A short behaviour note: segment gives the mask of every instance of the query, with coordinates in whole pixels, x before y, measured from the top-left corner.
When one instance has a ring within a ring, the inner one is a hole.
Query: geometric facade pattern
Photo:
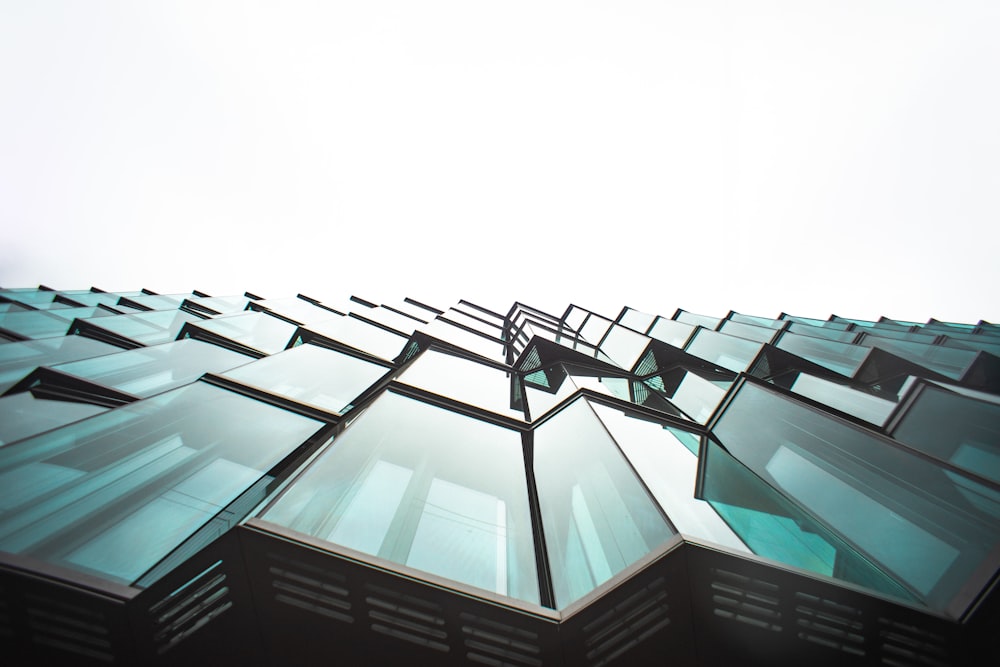
[[[998,650],[1000,546],[1000,325],[974,324],[728,314],[716,317],[678,311],[597,313],[576,305],[549,314],[519,302],[502,314],[464,300],[451,306],[412,300],[382,305],[357,297],[330,304],[302,295],[287,298],[41,288],[0,289],[0,636],[15,664],[472,664],[520,667],[586,665],[892,665],[906,667],[974,665]]]

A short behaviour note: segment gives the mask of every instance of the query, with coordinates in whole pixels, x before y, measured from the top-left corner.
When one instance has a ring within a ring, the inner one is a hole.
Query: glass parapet
[[[203,383],[198,383],[131,404],[0,449],[0,550],[29,557],[127,586],[138,581],[172,551],[197,533],[208,542],[243,518],[229,506],[251,488],[258,490],[245,512],[261,501],[273,468],[317,432],[321,423]]]
[[[608,331],[599,348],[617,365],[625,370],[632,370],[651,340],[646,336],[619,325],[613,325]]]
[[[898,403],[851,387],[805,373],[795,373],[794,379],[787,383],[789,389],[795,393],[851,415],[877,426],[883,426]]]
[[[482,321],[488,317],[485,313],[481,317],[471,315],[455,308],[451,308],[441,316],[449,320],[473,329],[493,338],[500,338],[502,334],[502,327],[493,323]],[[411,322],[410,332],[412,332],[413,327]]]
[[[761,343],[750,341],[719,332],[703,329],[699,329],[684,350],[694,356],[737,373],[744,371],[756,357],[762,347]]]
[[[39,366],[95,357],[123,351],[121,348],[80,336],[66,336],[30,341],[13,342],[0,345],[0,393],[7,390]]]
[[[374,402],[260,515],[264,520],[353,550],[494,593],[539,604],[539,591],[521,439],[519,433],[389,392]]]
[[[679,310],[673,319],[677,321],[696,326],[700,326],[709,330],[715,330],[723,320],[719,318],[691,313],[687,311]]]
[[[787,331],[796,334],[832,340],[844,343],[853,343],[858,336],[858,332],[841,330],[832,328],[812,325],[794,321],[787,326]]]
[[[30,392],[26,391],[0,398],[0,447],[43,432],[105,412],[108,408],[89,404],[36,398]]]
[[[99,357],[51,366],[54,370],[78,377],[140,397],[147,397],[195,381],[207,372],[218,373],[250,362],[254,358],[206,343],[188,339],[120,352]]]
[[[251,301],[249,298],[241,296],[222,296],[218,297],[191,297],[184,300],[182,305],[187,308],[213,315],[238,313],[246,310],[248,305]]]
[[[125,296],[121,297],[119,302],[124,305],[137,306],[150,310],[174,310],[178,309],[184,300],[193,296],[193,294],[157,295],[144,294],[137,296]]]
[[[581,397],[534,430],[533,465],[556,606],[562,608],[577,600],[665,543],[674,533],[660,510],[636,476],[586,400]]]
[[[697,326],[660,317],[658,317],[649,331],[649,336],[675,347],[682,349],[690,338]]]
[[[420,388],[451,399],[520,420],[525,418],[522,405],[514,403],[516,375],[510,370],[506,371],[474,361],[437,350],[433,348],[425,351],[397,378],[399,382]]]
[[[777,333],[774,329],[727,319],[718,330],[724,333],[744,339],[756,342],[767,343],[771,342]]]
[[[619,320],[620,324],[630,328],[641,333],[646,333],[655,320],[657,319],[655,315],[645,313],[632,308],[625,308],[623,313]]]
[[[592,345],[597,346],[613,324],[614,323],[610,320],[593,313],[590,313],[580,329],[580,336],[586,341]]]
[[[847,377],[852,377],[856,372],[869,353],[869,348],[835,341],[800,335],[785,331],[775,344],[777,348],[787,351]]]
[[[731,378],[708,379],[683,368],[676,368],[669,372],[646,378],[644,382],[661,395],[692,420],[704,425],[714,412],[726,394],[733,381]]]
[[[353,317],[345,316],[336,316],[332,319],[315,323],[309,326],[308,330],[316,333],[330,340],[363,352],[375,357],[390,361],[394,359],[400,354],[407,342],[407,338],[380,328]]]
[[[94,320],[86,319],[87,323],[127,339],[143,345],[155,345],[175,340],[186,323],[204,321],[200,317],[178,310],[140,312],[129,315],[115,315]]]
[[[335,414],[341,415],[353,408],[353,401],[361,394],[392,369],[385,366],[315,345],[304,344],[220,374],[245,385]]]
[[[947,463],[1000,484],[1000,400],[995,396],[972,391],[925,384],[892,431],[893,438]],[[983,488],[983,492],[996,501],[1000,500],[997,489],[990,490]],[[974,495],[969,499],[976,501]]]
[[[786,321],[782,320],[749,315],[738,313],[731,313],[727,320],[731,322],[748,324],[777,330],[785,327]]]
[[[28,339],[38,339],[65,336],[74,318],[105,318],[114,314],[106,310],[94,307],[89,308],[64,308],[53,310],[40,310],[0,313],[0,329],[4,329]]]
[[[592,403],[595,412],[667,516],[679,532],[686,536],[719,544],[736,551],[749,552],[747,547],[706,501],[695,497],[696,480],[698,469],[697,447],[691,452],[691,442],[698,443],[698,436],[666,427],[660,423],[630,415],[619,409]]]
[[[912,595],[934,609],[958,617],[994,574],[1000,537],[1000,505],[996,492],[960,474],[942,467],[897,445],[751,382],[745,382],[714,427],[714,433],[736,459],[799,508],[821,522],[881,570],[908,588]],[[854,582],[836,568],[824,573]]]
[[[198,322],[196,328],[204,330],[248,348],[266,355],[278,352],[286,348],[290,342],[297,329],[295,325],[267,314],[258,312],[247,312],[236,315],[225,315]]]
[[[961,380],[968,369],[975,361],[978,353],[973,351],[899,340],[879,339],[872,337],[866,337],[867,341],[863,338],[860,345],[878,348],[939,373],[953,380]]]
[[[342,315],[342,313],[333,312],[300,298],[294,297],[290,298],[267,299],[254,302],[254,306],[280,315],[301,325],[308,325],[329,320]]]
[[[500,340],[486,337],[461,328],[441,319],[436,319],[429,324],[421,326],[418,330],[425,334],[455,345],[491,360],[500,361],[505,360],[505,353],[504,346]]]

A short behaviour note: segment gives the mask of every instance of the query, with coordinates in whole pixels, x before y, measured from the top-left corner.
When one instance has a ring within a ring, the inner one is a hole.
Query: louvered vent
[[[209,624],[230,609],[233,605],[229,595],[229,588],[226,583],[227,577],[221,559],[149,608],[154,623],[153,640],[157,651],[161,656]]]
[[[272,563],[269,567],[269,573],[273,576],[272,585],[276,601],[331,619],[347,623],[354,623],[354,618],[345,577],[335,572],[307,565],[273,554],[267,554]]]
[[[448,636],[440,605],[392,590],[367,584],[366,589],[368,593],[365,598],[372,630],[378,633],[441,652],[447,653],[451,648],[447,642]]]
[[[953,663],[944,637],[920,627],[902,623],[883,617],[879,618],[882,655],[881,663],[894,667],[951,667]]]
[[[779,593],[780,589],[778,585],[718,568],[711,568],[715,580],[711,581],[713,612],[716,616],[730,619],[766,630],[777,632],[782,631]]]
[[[495,667],[537,667],[543,665],[537,633],[463,612],[460,616],[466,650],[466,656],[470,661]]]
[[[858,656],[865,656],[864,637],[864,626],[862,622],[860,610],[847,605],[797,591],[795,595],[796,603],[796,622],[798,629],[798,637],[804,640],[825,646]]]
[[[26,595],[28,625],[31,641],[41,646],[60,650],[106,662],[113,662],[115,658],[110,638],[110,634],[105,615],[97,611],[85,607],[32,594]]]
[[[588,662],[592,667],[600,667],[615,660],[634,647],[652,637],[670,623],[665,580],[660,577],[625,599],[583,627],[584,645]]]

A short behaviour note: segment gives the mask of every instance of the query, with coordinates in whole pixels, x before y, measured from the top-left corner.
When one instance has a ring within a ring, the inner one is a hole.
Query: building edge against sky
[[[410,298],[379,304],[357,296],[337,302],[297,297],[40,289],[0,289],[0,606],[0,632],[26,664],[44,657],[69,663],[313,663],[336,655],[347,662],[522,665],[691,664],[973,665],[978,651],[996,649],[1000,552],[1000,326],[989,323],[916,322],[724,313],[592,311],[573,305],[552,314],[518,301],[501,313],[469,301],[437,305]]]

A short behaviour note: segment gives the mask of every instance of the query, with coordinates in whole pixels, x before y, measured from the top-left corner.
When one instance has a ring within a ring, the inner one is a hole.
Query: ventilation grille
[[[796,623],[798,627],[798,637],[804,640],[848,653],[857,656],[865,656],[864,639],[864,626],[861,620],[861,611],[847,605],[797,591],[796,596]]]
[[[953,665],[946,638],[940,635],[915,626],[905,624],[882,617],[879,621],[881,627],[880,634],[882,653],[882,664],[898,667],[949,667]]]
[[[536,369],[541,366],[541,360],[538,352],[537,347],[533,347],[523,358],[518,366],[521,371],[531,371]]]
[[[713,608],[713,613],[717,616],[733,620],[766,630],[777,632],[782,630],[781,620],[782,616],[780,609],[779,586],[772,583],[716,568],[711,568],[714,579],[711,583]]]
[[[233,605],[229,595],[230,591],[226,583],[227,577],[220,560],[150,607],[149,611],[153,618],[153,640],[158,654],[164,654],[203,628],[229,610]]]
[[[463,612],[460,616],[467,659],[472,662],[498,667],[538,667],[543,665],[537,633]]]
[[[267,554],[274,563],[269,566],[275,598],[277,602],[341,622],[353,623],[352,606],[349,600],[349,591],[345,586],[346,578],[332,571],[306,565],[282,557],[275,554]]]
[[[665,580],[661,577],[625,599],[583,627],[583,633],[586,638],[584,644],[588,664],[597,667],[607,664],[656,634],[670,623]]]
[[[365,598],[368,608],[368,616],[371,621],[371,629],[375,632],[441,652],[448,653],[450,649],[441,606],[434,603],[385,588],[367,585],[368,594]]]
[[[644,356],[642,360],[636,368],[635,373],[641,376],[652,374],[658,370],[658,366],[656,362],[655,356],[652,350],[649,350]]]
[[[112,662],[115,658],[105,615],[97,611],[84,607],[31,594],[26,594],[28,628],[32,641],[38,645],[88,657],[99,661]]]

